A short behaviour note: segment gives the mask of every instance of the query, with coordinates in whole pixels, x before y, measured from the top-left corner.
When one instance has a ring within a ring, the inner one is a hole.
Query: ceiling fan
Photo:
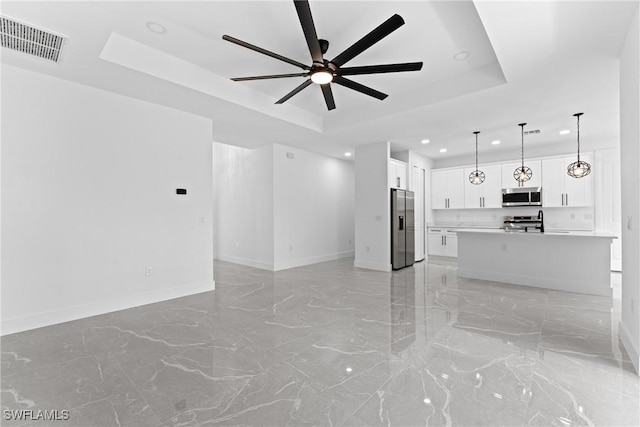
[[[232,78],[233,81],[245,81],[297,77],[304,77],[305,81],[275,103],[282,104],[313,83],[320,85],[328,110],[332,110],[336,107],[330,83],[335,83],[381,100],[385,99],[388,95],[344,77],[344,76],[411,71],[418,71],[422,68],[423,62],[347,67],[343,67],[346,63],[396,30],[405,23],[402,17],[395,14],[330,61],[326,60],[323,56],[329,47],[329,41],[322,39],[318,39],[308,0],[293,0],[311,56],[312,62],[310,66],[224,34],[222,39],[301,68],[305,72],[295,73]]]

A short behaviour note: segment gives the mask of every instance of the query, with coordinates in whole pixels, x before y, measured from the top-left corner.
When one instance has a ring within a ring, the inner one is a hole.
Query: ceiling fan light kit
[[[514,174],[513,172],[514,179],[520,183],[523,183],[531,179],[532,175],[532,170],[524,165],[524,126],[528,123],[521,123],[517,126],[521,126],[521,154],[522,152],[521,159],[521,166],[515,169]]]
[[[574,178],[581,178],[586,176],[590,174],[591,170],[591,165],[584,161],[580,160],[580,117],[584,113],[577,113],[573,116],[577,118],[577,161],[572,163],[568,165],[567,170],[568,175]]]
[[[470,183],[475,185],[479,185],[483,183],[485,179],[485,172],[478,170],[478,135],[481,131],[474,131],[475,136],[476,158],[476,165],[475,170],[470,173],[469,178]]]
[[[421,70],[423,63],[419,62],[348,67],[343,67],[346,63],[366,50],[396,30],[405,23],[400,15],[395,14],[330,61],[326,60],[323,56],[329,48],[329,41],[322,39],[318,39],[308,0],[294,0],[294,4],[305,37],[312,61],[310,66],[227,35],[223,35],[222,39],[301,68],[305,71],[301,73],[256,76],[232,78],[233,81],[246,81],[298,77],[304,77],[305,81],[274,103],[282,104],[312,83],[320,85],[328,110],[335,110],[335,103],[331,87],[331,82],[340,85],[380,100],[385,99],[388,95],[344,77],[345,76],[399,72],[417,71]]]
[[[310,78],[313,83],[320,84],[327,84],[333,81],[333,73],[330,69],[326,68],[319,68],[310,73]]]

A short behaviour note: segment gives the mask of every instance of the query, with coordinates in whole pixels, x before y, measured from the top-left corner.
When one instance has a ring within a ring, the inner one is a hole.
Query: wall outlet
[[[291,152],[287,152],[286,155],[286,157],[290,159],[294,159],[295,157],[294,153]]]
[[[152,276],[152,268],[151,266],[147,266],[146,268],[145,266],[145,274],[147,277]]]

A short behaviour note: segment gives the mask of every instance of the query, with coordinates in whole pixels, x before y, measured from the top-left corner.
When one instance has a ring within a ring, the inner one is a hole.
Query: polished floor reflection
[[[216,261],[216,291],[2,337],[2,409],[70,410],[70,420],[51,423],[56,426],[189,426],[208,425],[325,426],[512,425],[560,426],[583,425],[640,425],[640,381],[618,339],[619,300],[457,278],[456,266],[423,262],[391,274],[353,268],[353,259],[344,259],[274,273]],[[3,421],[3,425],[48,425],[40,421],[26,422]]]

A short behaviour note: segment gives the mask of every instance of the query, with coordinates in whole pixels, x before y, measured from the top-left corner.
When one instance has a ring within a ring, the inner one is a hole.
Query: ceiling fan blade
[[[314,23],[309,4],[307,0],[294,0],[294,4],[303,30],[311,56],[314,63],[318,63],[324,65],[324,62]]]
[[[299,62],[275,53],[259,47],[243,41],[227,35],[223,35],[223,39],[230,42],[252,50],[263,54],[290,64],[301,68],[305,70],[310,70],[311,67],[308,66]]]
[[[288,78],[293,77],[304,77],[308,76],[308,73],[294,73],[290,74],[267,75],[258,76],[242,77],[232,78],[230,80],[237,81],[248,81],[268,79]]]
[[[393,64],[351,67],[339,68],[336,73],[343,76],[354,75],[372,74],[383,73],[417,71],[421,70],[423,63],[421,62],[415,62],[411,63]]]
[[[358,83],[340,76],[334,76],[333,82],[362,93],[371,96],[380,100],[384,100],[388,95],[371,88]]]
[[[331,88],[329,83],[325,84],[320,85],[323,93],[328,110],[332,110],[336,108],[335,102],[334,99]]]
[[[329,61],[339,67],[340,67],[379,41],[393,32],[405,23],[402,17],[397,14],[395,14],[380,25],[344,51],[331,61]]]
[[[307,87],[312,84],[312,80],[308,79],[283,97],[279,100],[274,103],[277,104],[281,104],[285,102],[292,97]]]

